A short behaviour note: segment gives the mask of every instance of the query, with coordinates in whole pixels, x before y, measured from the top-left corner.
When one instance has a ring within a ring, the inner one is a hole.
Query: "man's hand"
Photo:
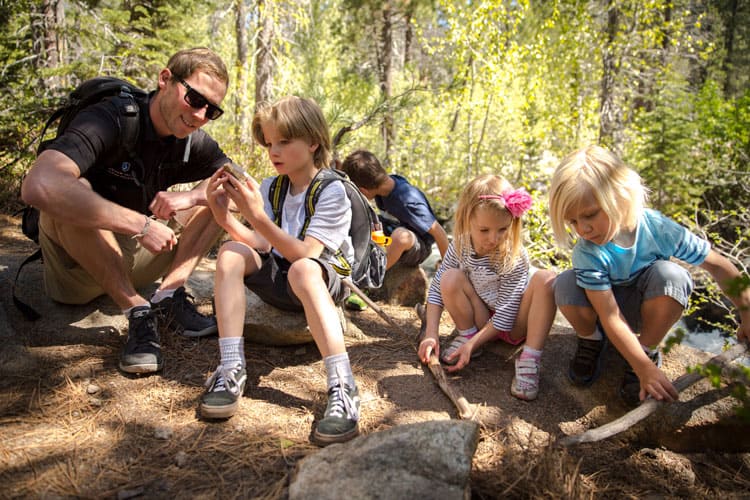
[[[153,254],[157,254],[171,251],[177,244],[177,239],[172,229],[157,220],[151,220],[145,235],[136,237],[143,247]]]
[[[168,220],[173,217],[179,211],[190,209],[195,206],[195,194],[191,191],[181,191],[177,192],[163,191],[159,191],[149,206],[152,213],[158,218],[164,220]]]

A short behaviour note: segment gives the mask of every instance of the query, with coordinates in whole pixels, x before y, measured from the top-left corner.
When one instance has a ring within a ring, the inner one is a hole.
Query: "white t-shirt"
[[[320,258],[335,264],[339,264],[334,257],[337,250],[341,249],[343,254],[349,263],[354,263],[354,254],[349,232],[352,214],[350,201],[346,195],[345,188],[341,182],[330,182],[321,192],[305,235],[313,237],[326,246]],[[296,195],[292,195],[288,192],[283,202],[281,217],[281,228],[288,234],[298,236],[305,219],[304,199],[306,190]],[[273,220],[274,216],[271,203],[268,195],[271,183],[275,177],[267,177],[261,183],[261,191],[264,201],[264,208],[267,215]],[[284,257],[280,253],[273,249],[274,254]]]

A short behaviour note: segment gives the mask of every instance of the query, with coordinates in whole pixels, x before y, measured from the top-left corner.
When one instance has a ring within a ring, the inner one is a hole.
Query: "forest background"
[[[262,150],[253,144],[249,126],[256,103],[290,94],[312,97],[321,105],[329,122],[337,158],[361,147],[373,151],[391,172],[402,174],[427,193],[442,218],[448,219],[461,188],[476,175],[492,171],[529,190],[537,201],[527,221],[530,255],[542,264],[564,269],[568,256],[555,249],[548,221],[546,191],[552,169],[568,152],[593,142],[609,147],[640,172],[651,191],[651,205],[708,238],[746,273],[750,235],[750,46],[750,1],[746,0],[509,0],[480,1],[422,0],[381,1],[359,0],[145,0],[0,0],[0,206],[6,214],[20,208],[19,183],[31,164],[44,121],[70,90],[83,80],[98,75],[121,76],[148,90],[156,87],[156,75],[176,49],[207,45],[223,56],[232,76],[222,118],[205,126],[231,157],[259,178],[272,173]],[[720,305],[710,282],[698,281]],[[731,315],[718,322],[733,331]]]

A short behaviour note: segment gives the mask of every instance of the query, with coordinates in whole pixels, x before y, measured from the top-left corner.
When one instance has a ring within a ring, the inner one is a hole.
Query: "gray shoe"
[[[218,330],[215,317],[202,314],[197,310],[193,301],[193,297],[187,293],[184,287],[179,287],[175,291],[172,297],[166,298],[156,303],[151,304],[153,309],[160,317],[165,324],[174,329],[178,333],[186,337],[201,337],[216,334]]]
[[[129,323],[128,338],[121,354],[119,364],[120,369],[127,373],[153,373],[162,370],[162,357],[160,348],[157,318],[151,308],[147,306],[139,306],[132,309],[129,316]]]
[[[312,437],[316,443],[325,446],[329,444],[346,442],[357,436],[359,432],[358,425],[360,401],[357,387],[352,388],[345,384],[341,383],[329,389],[328,394],[328,403],[323,418],[318,424]]]
[[[246,369],[240,365],[226,368],[220,364],[206,382],[206,390],[201,398],[200,413],[203,418],[228,418],[234,415],[237,409],[239,403],[239,399],[243,394],[247,378]]]

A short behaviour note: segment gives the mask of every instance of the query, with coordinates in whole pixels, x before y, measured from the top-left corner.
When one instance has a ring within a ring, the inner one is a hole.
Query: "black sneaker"
[[[197,310],[192,300],[194,298],[186,292],[184,287],[179,287],[175,291],[172,297],[165,298],[158,302],[150,304],[154,310],[168,326],[172,327],[180,334],[186,337],[201,337],[216,334],[218,330],[215,317],[202,314]]]
[[[628,407],[637,407],[640,403],[640,382],[638,377],[629,364],[625,371],[619,392],[622,399]],[[647,355],[655,365],[660,369],[662,365],[662,356],[660,350],[656,349],[650,354]]]
[[[357,436],[359,432],[358,425],[360,401],[357,388],[351,388],[345,384],[338,384],[328,390],[328,403],[323,418],[318,424],[314,432],[313,437],[318,444],[325,446],[329,444],[345,442]]]
[[[245,385],[247,378],[245,367],[238,365],[227,369],[220,364],[215,371],[206,382],[206,390],[201,398],[200,413],[203,418],[230,418],[236,411],[240,398],[244,392]]]
[[[603,336],[601,340],[594,340],[577,337],[578,342],[576,352],[569,365],[568,376],[569,380],[575,385],[582,386],[587,386],[593,383],[600,375],[602,362],[607,343],[606,336]]]
[[[128,338],[121,354],[119,365],[120,369],[127,373],[153,373],[162,369],[162,357],[160,348],[157,319],[151,308],[147,306],[139,306],[132,309],[129,316],[129,323]]]

